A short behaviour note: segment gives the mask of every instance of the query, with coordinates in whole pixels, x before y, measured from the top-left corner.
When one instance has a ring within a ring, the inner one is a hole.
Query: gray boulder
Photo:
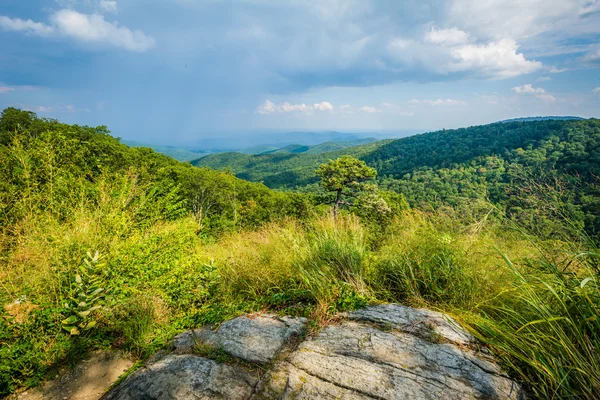
[[[225,322],[217,330],[201,329],[195,332],[199,340],[206,344],[220,348],[231,355],[245,361],[263,364],[271,362],[290,338],[300,335],[304,328],[306,322],[306,318],[294,318],[286,317],[280,318],[270,315],[265,315],[251,318],[244,316]]]
[[[384,332],[372,326],[348,321],[337,325],[328,326],[317,335],[301,344],[288,359],[280,363],[264,380],[263,397],[271,399],[338,399],[342,398],[381,399],[518,399],[520,389],[490,360],[478,357],[474,352],[446,343],[433,343],[413,335],[402,332]]]
[[[258,380],[256,375],[242,369],[221,364],[217,364],[215,361],[191,355],[176,355],[172,354],[164,357],[158,361],[135,372],[116,388],[103,397],[107,400],[147,400],[154,399],[158,400],[179,399],[248,399],[252,394]]]
[[[302,333],[307,320],[268,315],[240,317],[224,323],[216,330],[204,328],[184,333],[173,339],[170,354],[166,351],[150,360],[147,366],[136,372],[104,397],[108,399],[366,399],[518,399],[522,397],[521,388],[507,377],[489,356],[476,350],[476,340],[451,318],[433,311],[391,304],[370,307],[347,314],[342,322],[327,327],[300,343],[290,339]],[[192,354],[199,343],[217,348],[231,356],[234,361],[223,364]]]
[[[468,345],[476,342],[474,337],[467,332],[452,318],[444,314],[426,309],[417,309],[396,304],[385,304],[365,308],[349,313],[349,318],[354,320],[365,321],[383,325],[390,328],[399,330],[431,340],[441,340],[463,345]]]

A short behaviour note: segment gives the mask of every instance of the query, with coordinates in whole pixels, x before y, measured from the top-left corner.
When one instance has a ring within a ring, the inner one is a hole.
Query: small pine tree
[[[348,204],[344,199],[345,197],[358,198],[361,191],[365,189],[363,182],[376,177],[376,170],[370,167],[363,161],[350,156],[344,156],[335,160],[331,160],[327,163],[322,165],[316,170],[316,174],[321,178],[321,183],[326,190],[335,193],[335,199],[332,201],[334,218],[337,218],[340,205],[344,205]]]

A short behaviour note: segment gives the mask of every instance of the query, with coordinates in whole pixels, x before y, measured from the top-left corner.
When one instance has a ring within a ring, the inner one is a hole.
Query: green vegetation
[[[376,174],[375,169],[369,167],[362,161],[349,156],[344,156],[336,160],[331,160],[327,163],[320,166],[316,171],[316,175],[321,178],[321,182],[325,190],[334,193],[334,198],[331,203],[333,204],[333,217],[337,218],[340,205],[346,205],[349,203],[343,198],[352,198],[359,201],[365,198],[361,192],[365,191],[366,187],[363,183],[364,180],[375,178]]]
[[[518,221],[541,236],[552,236],[559,228],[553,222],[562,211],[539,205],[548,202],[547,196],[560,196],[559,203],[568,208],[574,224],[581,226],[592,236],[600,234],[600,221],[597,217],[600,209],[598,180],[600,175],[600,120],[548,120],[525,122],[498,123],[455,130],[446,130],[413,136],[401,139],[376,142],[336,152],[313,155],[301,154],[242,156],[228,153],[209,156],[191,163],[218,169],[226,166],[243,179],[264,182],[269,188],[294,189],[306,192],[318,192],[318,179],[313,172],[320,164],[347,154],[363,160],[377,170],[380,187],[403,194],[413,207],[438,207],[446,205],[471,209],[474,202],[490,202],[504,211],[508,217]]]
[[[41,382],[59,366],[77,361],[91,348],[124,348],[140,359],[150,356],[175,334],[187,328],[223,321],[241,313],[262,310],[309,317],[317,325],[330,323],[332,314],[379,302],[395,302],[441,310],[455,316],[486,344],[515,378],[525,383],[535,398],[594,398],[600,390],[600,252],[594,226],[598,212],[594,180],[598,168],[597,147],[600,127],[597,121],[550,121],[498,124],[362,146],[350,151],[379,171],[380,185],[405,190],[412,209],[402,194],[388,190],[378,191],[390,210],[380,214],[359,201],[342,211],[336,220],[318,195],[273,191],[261,184],[242,181],[229,174],[180,163],[147,149],[126,147],[110,136],[106,128],[71,126],[9,108],[0,117],[0,339],[0,395]],[[311,182],[318,182],[315,169],[333,157],[326,155],[259,155],[254,160],[281,158],[282,169],[309,157],[298,173],[310,168]],[[226,360],[224,355],[207,348],[198,348],[199,353]],[[408,190],[415,174],[424,194]],[[423,153],[410,152],[423,144]]]
[[[268,187],[282,189],[297,189],[310,184],[318,187],[318,177],[313,173],[320,164],[347,154],[359,158],[389,141],[380,141],[334,151],[314,154],[310,153],[287,153],[283,152],[275,153],[267,153],[255,155],[232,152],[228,153],[211,154],[200,159],[190,161],[192,165],[201,166],[219,170],[229,170],[235,173],[239,178],[251,181],[262,182]]]

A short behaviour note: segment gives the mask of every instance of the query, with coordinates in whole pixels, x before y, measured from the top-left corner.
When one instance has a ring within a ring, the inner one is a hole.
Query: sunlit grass
[[[5,305],[20,299],[35,305],[20,323],[12,322],[5,308],[0,330],[16,357],[1,360],[13,377],[2,389],[35,384],[52,366],[66,362],[87,348],[106,345],[130,350],[136,357],[147,357],[178,331],[206,322],[218,322],[243,312],[261,310],[304,315],[323,325],[330,321],[335,313],[375,302],[395,302],[438,309],[453,314],[487,344],[515,378],[526,383],[537,398],[592,397],[600,390],[600,297],[598,277],[598,255],[593,251],[576,255],[574,245],[557,242],[537,243],[519,232],[494,222],[473,230],[442,213],[407,211],[387,227],[385,236],[375,247],[370,244],[370,232],[355,216],[341,216],[337,222],[328,216],[300,222],[290,219],[265,225],[258,230],[232,233],[207,244],[197,234],[197,222],[192,218],[158,222],[146,227],[137,225],[135,219],[119,210],[117,196],[100,208],[83,206],[68,219],[59,221],[44,214],[24,219],[2,238],[1,296]],[[107,297],[97,317],[99,324],[94,334],[75,340],[60,330],[60,302],[85,253],[98,249],[106,262]]]

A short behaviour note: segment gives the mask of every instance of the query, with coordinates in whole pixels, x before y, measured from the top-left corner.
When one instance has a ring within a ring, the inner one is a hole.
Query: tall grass
[[[495,301],[480,308],[481,313],[473,325],[478,337],[492,346],[503,361],[529,388],[539,398],[596,398],[600,392],[600,277],[598,264],[600,254],[593,252],[584,252],[567,259],[559,260],[542,257],[536,260],[528,260],[523,268],[519,268],[506,258],[511,275],[511,288],[502,293]]]
[[[219,294],[224,302],[245,302],[257,301],[267,306],[283,308],[291,306],[311,317],[320,318],[345,306],[341,303],[354,302],[365,304],[364,298],[370,293],[366,281],[368,264],[367,259],[368,251],[366,243],[367,234],[356,217],[340,217],[336,223],[331,216],[300,224],[292,219],[278,224],[270,224],[257,231],[231,235],[206,248],[217,266],[221,280]]]
[[[122,205],[133,189],[108,188],[99,205],[83,205],[61,220],[43,214],[26,218],[1,238],[0,298],[4,305],[19,305],[4,309],[0,324],[0,392],[7,393],[20,386],[35,385],[47,371],[95,346],[110,346],[131,351],[134,356],[142,358],[151,354],[176,332],[205,322],[219,322],[243,312],[265,310],[311,317],[319,323],[327,323],[335,313],[375,302],[396,302],[439,309],[450,313],[468,326],[474,334],[487,344],[516,379],[525,382],[536,398],[593,398],[600,391],[600,297],[598,263],[600,257],[596,250],[575,253],[577,246],[556,241],[537,244],[493,221],[473,228],[462,224],[451,215],[408,210],[386,228],[375,247],[371,231],[355,216],[323,217],[306,221],[290,220],[268,224],[257,230],[231,233],[214,242],[204,243],[197,234],[198,224],[192,217],[169,221],[160,218],[150,224],[140,224],[133,211],[124,211]],[[98,327],[82,340],[73,338],[59,328],[62,315],[61,303],[84,254],[97,249],[104,255],[107,295],[97,317]]]

